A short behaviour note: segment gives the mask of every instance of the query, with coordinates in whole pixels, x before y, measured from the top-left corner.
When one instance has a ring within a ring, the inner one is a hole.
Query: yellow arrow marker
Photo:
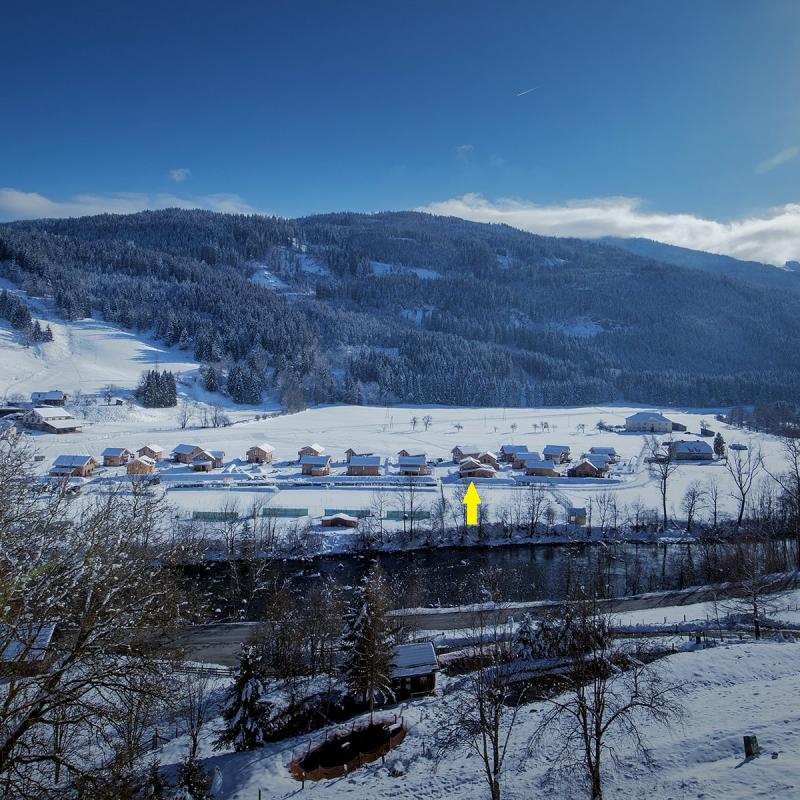
[[[473,481],[470,483],[462,502],[466,507],[466,525],[478,525],[478,505],[482,502]]]

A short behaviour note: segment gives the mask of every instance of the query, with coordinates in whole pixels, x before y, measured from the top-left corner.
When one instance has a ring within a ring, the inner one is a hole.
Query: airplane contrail
[[[522,91],[515,96],[519,97],[523,96],[539,88],[538,86]]]

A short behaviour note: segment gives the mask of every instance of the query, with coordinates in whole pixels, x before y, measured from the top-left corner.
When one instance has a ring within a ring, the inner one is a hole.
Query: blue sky
[[[295,215],[345,209],[368,211],[424,207],[479,219],[508,219],[543,232],[640,234],[774,261],[799,256],[800,142],[800,4],[794,0],[695,2],[402,2],[196,2],[38,3],[7,5],[4,14],[4,79],[0,88],[0,218],[123,210],[172,204]],[[782,244],[765,251],[763,231],[753,250],[754,220],[767,224]]]

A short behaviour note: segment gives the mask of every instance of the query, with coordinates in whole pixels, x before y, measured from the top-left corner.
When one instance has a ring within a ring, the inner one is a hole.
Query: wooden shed
[[[157,462],[163,459],[164,448],[159,445],[149,444],[142,447],[137,450],[137,456],[141,457],[145,456]]]
[[[98,462],[90,455],[80,454],[82,455],[59,455],[55,460],[48,474],[54,477],[89,477],[96,467]]]
[[[127,463],[127,474],[132,475],[143,475],[154,474],[156,469],[156,462],[154,459],[147,456],[138,456]]]
[[[372,455],[352,455],[348,463],[347,472],[347,476],[380,476],[380,456]]]
[[[392,686],[397,699],[413,696],[429,694],[435,691],[436,683],[436,673],[440,670],[434,646],[431,642],[419,642],[417,643],[402,644],[396,646],[392,663],[391,676]]]
[[[330,475],[332,457],[328,455],[321,455],[303,454],[300,459],[301,470],[302,474],[317,477]]]

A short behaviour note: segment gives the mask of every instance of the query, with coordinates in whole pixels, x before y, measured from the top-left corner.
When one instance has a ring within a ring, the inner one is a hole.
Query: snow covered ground
[[[800,644],[768,641],[730,644],[713,648],[679,652],[658,663],[668,683],[681,685],[685,719],[670,729],[648,724],[645,738],[653,765],[649,766],[623,749],[619,765],[606,762],[606,796],[610,798],[676,800],[691,798],[750,800],[754,798],[794,798],[800,793],[800,704],[794,701],[800,691]],[[478,759],[456,752],[436,769],[430,755],[436,731],[435,711],[448,701],[435,697],[410,702],[397,709],[410,724],[409,736],[385,761],[363,767],[342,779],[306,783],[302,793],[321,798],[443,798],[470,800],[488,796]],[[253,800],[261,789],[268,798],[289,798],[301,789],[287,770],[293,754],[303,752],[312,736],[303,736],[242,754],[213,752],[210,745],[219,720],[208,724],[201,754],[207,770],[219,769],[222,778],[217,800]],[[545,796],[560,800],[588,797],[575,769],[550,783],[545,760],[527,755],[526,745],[541,712],[541,703],[525,707],[512,734],[503,788],[504,796],[512,799]],[[165,766],[178,762],[186,750],[185,736],[166,744],[159,755]],[[763,753],[758,759],[744,760],[742,735],[756,734]]]
[[[244,508],[255,500],[286,508],[307,508],[313,518],[328,508],[365,509],[376,490],[369,481],[335,486],[291,485],[298,476],[297,449],[318,441],[335,460],[334,475],[344,474],[344,451],[373,452],[390,464],[400,449],[445,461],[434,469],[434,479],[443,481],[446,495],[455,498],[459,489],[450,460],[454,445],[470,445],[496,452],[503,443],[525,444],[532,451],[541,451],[548,444],[569,444],[574,459],[594,446],[613,446],[622,458],[611,480],[541,479],[557,509],[557,522],[562,522],[566,506],[584,506],[604,493],[614,494],[620,508],[640,503],[649,508],[659,507],[659,492],[642,459],[646,436],[596,430],[597,421],[620,426],[627,415],[641,408],[621,405],[544,409],[420,407],[320,407],[291,415],[262,417],[277,412],[274,402],[245,408],[204,392],[196,380],[198,365],[187,352],[166,348],[141,336],[92,319],[65,324],[42,301],[32,300],[34,314],[52,326],[55,342],[24,348],[8,325],[0,325],[0,396],[28,395],[33,391],[59,388],[73,395],[96,393],[113,383],[124,397],[136,384],[143,370],[156,366],[180,373],[180,393],[201,404],[222,403],[233,426],[199,430],[199,410],[185,431],[180,428],[176,409],[144,409],[137,405],[116,406],[73,404],[67,408],[83,422],[83,433],[58,436],[34,433],[30,436],[43,456],[42,472],[57,455],[87,453],[98,457],[107,446],[124,446],[134,451],[145,444],[159,444],[168,452],[183,441],[226,452],[226,462],[241,460],[250,446],[265,440],[274,446],[276,467],[252,473],[246,464],[241,473],[216,471],[199,479],[205,487],[192,492],[170,491],[171,499],[185,510],[214,510],[229,501],[231,490],[221,488],[221,481],[255,479],[276,484],[273,490],[253,486],[253,498],[237,489],[237,502]],[[688,426],[677,438],[697,438],[701,419],[722,432],[729,444],[738,440],[761,450],[771,472],[781,469],[780,443],[772,437],[750,435],[715,422],[712,409],[661,409],[673,420]],[[719,480],[722,511],[733,512],[732,482],[721,462],[682,464],[671,481],[669,504],[676,518],[681,518],[680,501],[689,483]],[[491,520],[520,493],[507,469],[494,480],[478,481],[487,520]],[[435,501],[439,491],[421,490],[418,510]],[[380,490],[389,496],[388,506],[398,502],[396,488],[384,485]],[[108,477],[125,471],[104,470]]]

